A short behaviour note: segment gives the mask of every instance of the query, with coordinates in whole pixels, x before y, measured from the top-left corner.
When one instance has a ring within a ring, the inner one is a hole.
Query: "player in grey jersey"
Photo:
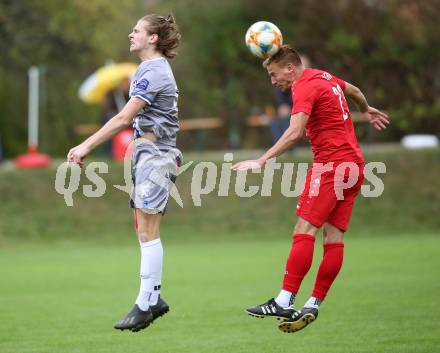
[[[152,131],[158,140],[154,143],[162,148],[176,147],[176,134],[179,128],[177,103],[178,97],[178,89],[170,66],[167,60],[163,56],[152,60],[142,61],[133,77],[130,89],[130,97],[136,97],[144,100],[147,104],[137,115],[133,125],[137,136],[141,136],[147,131]]]
[[[171,59],[177,54],[173,51],[179,46],[180,35],[177,25],[172,15],[165,17],[152,14],[140,19],[129,35],[130,51],[138,56],[142,61],[133,78],[130,89],[130,99],[121,111],[106,123],[102,128],[79,145],[71,149],[67,156],[68,161],[82,165],[85,157],[96,147],[106,141],[125,128],[132,124],[135,131],[135,140],[132,158],[132,168],[133,190],[130,202],[135,211],[136,228],[141,250],[140,282],[140,290],[133,309],[121,320],[114,325],[115,329],[137,331],[147,327],[156,319],[169,311],[169,307],[160,296],[163,256],[163,251],[159,229],[161,217],[165,212],[171,188],[176,176],[181,157],[180,151],[176,147],[176,135],[179,129],[177,102],[178,98],[178,89],[170,66],[167,59]]]

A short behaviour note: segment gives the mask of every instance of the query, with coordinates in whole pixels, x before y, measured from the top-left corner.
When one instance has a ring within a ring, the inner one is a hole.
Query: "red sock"
[[[343,261],[344,249],[344,243],[334,243],[330,244],[324,244],[324,253],[322,261],[319,268],[314,287],[313,291],[312,296],[321,300],[322,301],[324,300],[332,284],[339,272],[342,266]]]
[[[286,265],[286,269],[283,282],[283,289],[296,294],[298,291],[304,277],[310,269],[312,263],[315,237],[307,234],[295,234],[293,237],[293,243]]]
[[[137,217],[136,210],[134,210],[134,228],[137,232],[138,226]]]

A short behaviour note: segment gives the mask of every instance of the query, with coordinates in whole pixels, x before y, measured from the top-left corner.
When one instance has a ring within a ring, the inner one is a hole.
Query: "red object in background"
[[[130,143],[132,142],[133,138],[133,130],[130,128],[126,128],[115,136],[112,142],[112,149],[113,159],[116,161],[123,161],[124,159],[125,153]]]
[[[48,155],[39,153],[36,145],[32,146],[32,144],[29,148],[28,153],[23,155],[18,156],[15,160],[15,163],[18,168],[23,169],[45,168],[49,167],[51,163],[51,159]]]

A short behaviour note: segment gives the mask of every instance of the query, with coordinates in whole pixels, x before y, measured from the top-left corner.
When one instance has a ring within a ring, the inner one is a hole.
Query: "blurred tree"
[[[129,0],[111,4],[105,0],[70,0],[63,2],[52,0],[3,0],[0,5],[0,131],[6,155],[10,156],[23,151],[26,134],[27,68],[33,64],[45,65],[47,75],[47,114],[44,118],[48,126],[46,140],[51,153],[63,154],[74,138],[73,127],[76,123],[99,119],[97,111],[82,104],[77,98],[77,89],[84,78],[108,59],[137,61],[127,53],[127,35],[135,21],[147,12],[165,14],[171,11],[175,14],[183,35],[179,56],[172,62],[181,93],[180,110],[181,118],[222,115],[230,125],[245,130],[244,119],[255,105],[262,108],[272,100],[269,80],[259,60],[249,53],[244,42],[244,34],[250,24],[259,20],[266,20],[276,23],[282,31],[285,41],[310,57],[313,66],[325,69],[361,87],[366,93],[371,104],[391,112],[393,124],[381,138],[396,139],[409,132],[431,132],[440,134],[440,35],[437,22],[440,11],[440,0],[337,0],[331,1],[309,0],[251,0],[212,2],[200,0],[171,0],[153,1]],[[214,140],[216,147],[228,147],[228,137],[223,130]],[[234,136],[229,136],[230,143],[234,144]]]
[[[409,132],[432,132],[440,134],[440,52],[440,34],[436,20],[440,13],[440,2],[436,0],[419,1],[415,0],[344,0],[330,1],[308,0],[275,0],[271,2],[260,0],[224,1],[220,4],[193,0],[170,0],[161,2],[161,11],[174,10],[181,25],[184,38],[184,46],[178,59],[177,74],[181,73],[187,78],[180,84],[185,101],[184,107],[186,116],[220,114],[231,117],[243,118],[255,106],[263,107],[271,102],[268,78],[258,59],[253,58],[248,52],[244,44],[244,33],[250,24],[263,19],[276,23],[282,30],[286,42],[311,58],[312,66],[325,69],[361,87],[367,93],[370,103],[391,112],[393,124],[381,138],[396,139]]]
[[[90,118],[93,108],[85,106],[77,100],[77,90],[84,77],[103,64],[110,58],[118,59],[127,57],[127,36],[130,30],[126,23],[133,22],[133,1],[115,6],[110,6],[106,0],[79,0],[62,2],[49,0],[33,0],[21,1],[5,0],[0,3],[0,74],[2,84],[0,86],[0,131],[4,141],[5,151],[8,156],[23,152],[26,148],[27,108],[27,69],[32,65],[44,65],[47,101],[45,114],[42,118],[41,125],[47,125],[47,135],[41,137],[40,142],[48,147],[50,152],[59,154],[64,153],[73,136],[73,128],[79,121]]]

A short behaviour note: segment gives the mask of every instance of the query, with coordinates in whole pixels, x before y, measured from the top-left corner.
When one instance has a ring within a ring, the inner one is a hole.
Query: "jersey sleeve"
[[[148,105],[152,105],[158,93],[163,87],[162,80],[160,74],[156,70],[146,69],[141,71],[134,82],[132,84],[132,89],[130,93],[130,97],[136,97],[141,99],[145,101]]]
[[[293,102],[292,111],[292,115],[301,112],[303,112],[309,115],[311,114],[314,104],[318,97],[318,90],[313,87],[313,83],[308,82],[298,87],[292,92],[292,104]]]
[[[333,76],[337,83],[343,91],[346,87],[346,85],[345,81],[338,77],[334,76]]]

